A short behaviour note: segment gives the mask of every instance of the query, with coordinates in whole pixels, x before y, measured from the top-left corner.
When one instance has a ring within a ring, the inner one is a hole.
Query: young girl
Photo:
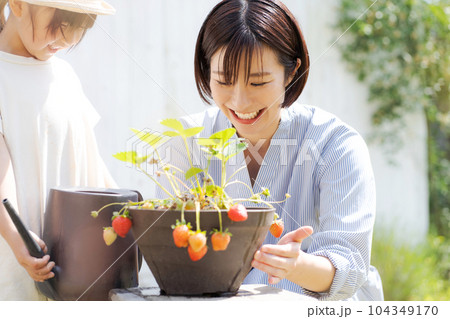
[[[279,240],[268,234],[264,245],[254,255],[253,268],[245,279],[245,284],[273,284],[277,287],[327,300],[382,300],[383,296],[380,278],[375,268],[370,265],[371,240],[375,215],[375,184],[368,151],[365,143],[357,132],[334,116],[316,107],[295,103],[306,83],[309,69],[309,56],[302,33],[293,15],[281,2],[273,0],[224,0],[215,6],[204,21],[198,36],[195,55],[195,77],[200,97],[209,104],[212,100],[216,106],[200,114],[184,118],[185,125],[205,127],[199,137],[209,137],[212,133],[233,126],[239,136],[247,140],[250,147],[233,162],[228,162],[227,175],[231,176],[244,164],[247,168],[236,173],[235,179],[245,182],[257,194],[264,186],[270,190],[272,200],[282,200],[288,192],[291,196],[287,201],[276,206],[276,212],[285,222],[285,235]],[[252,195],[246,185],[234,184],[225,190],[232,198],[247,198]],[[170,145],[170,159],[176,167],[187,167],[178,153],[184,145]],[[212,161],[209,171],[215,181],[221,181],[220,163]],[[195,158],[202,168],[206,166],[206,159],[198,149]]]
[[[41,247],[46,250],[45,244],[40,238],[43,228],[43,218],[47,194],[51,187],[68,186],[116,187],[99,155],[93,129],[98,119],[98,115],[83,93],[79,80],[71,67],[64,61],[54,56],[55,52],[75,46],[93,24],[97,14],[113,14],[116,10],[102,0],[71,1],[67,0],[0,0],[0,190],[0,199],[8,198],[17,209],[26,226],[33,232]],[[48,255],[40,259],[31,257],[2,205],[0,209],[0,300],[38,300],[44,298],[36,291],[33,280],[42,281],[54,277],[52,270],[54,264]],[[9,3],[9,16],[5,22],[4,9]]]

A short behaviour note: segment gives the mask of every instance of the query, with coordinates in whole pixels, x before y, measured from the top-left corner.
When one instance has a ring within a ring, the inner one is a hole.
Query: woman
[[[269,234],[264,244],[256,253],[252,264],[253,268],[243,283],[248,284],[273,284],[277,287],[314,296],[324,300],[382,300],[383,296],[380,278],[375,268],[370,265],[371,240],[375,215],[375,184],[368,151],[365,143],[358,133],[333,115],[313,106],[300,105],[295,102],[305,86],[309,68],[308,51],[300,29],[291,12],[280,1],[258,0],[225,0],[216,5],[203,23],[197,40],[195,56],[195,77],[198,90],[202,99],[217,106],[202,113],[185,119],[185,125],[206,127],[200,137],[207,137],[220,130],[233,126],[238,136],[248,140],[249,148],[226,168],[229,177],[243,165],[247,165],[247,170],[240,170],[234,178],[250,185],[257,194],[263,186],[269,189],[274,200],[284,199],[286,192],[292,197],[275,208],[277,213],[285,222],[286,234],[279,241]],[[235,184],[225,190],[232,198],[242,198],[251,195],[245,185]],[[210,172],[214,180],[220,180],[220,164],[212,162]],[[170,157],[176,166],[183,166],[182,156]],[[194,154],[198,161],[206,161],[199,154]]]

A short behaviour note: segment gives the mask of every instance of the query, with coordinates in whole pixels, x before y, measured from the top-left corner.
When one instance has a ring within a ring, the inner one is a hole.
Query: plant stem
[[[139,170],[142,172],[148,177],[156,184],[170,197],[175,200],[176,198],[164,187],[154,178],[150,175],[138,165]]]
[[[243,166],[241,167],[232,174],[227,180],[226,185],[228,185],[229,179],[230,181],[233,176],[234,178],[234,174],[235,175],[240,171],[245,168],[247,168],[247,166]]]
[[[226,162],[224,161],[222,161],[222,170],[221,185],[222,189],[224,189],[226,182]]]
[[[172,177],[177,181],[188,190],[190,189],[182,180],[177,177],[173,175]],[[194,184],[194,183],[191,182],[192,187],[196,186]]]
[[[196,226],[197,232],[200,232],[201,231],[200,224],[200,202],[196,201],[195,200],[196,216]]]
[[[109,204],[108,204],[100,208],[97,212],[98,214],[103,210],[108,207],[116,205],[121,205],[123,206],[129,203],[123,204],[125,203],[111,203]]]
[[[185,205],[186,207],[186,202],[183,202],[182,208],[181,211],[181,222],[184,223],[185,223],[184,215]]]
[[[175,184],[175,185],[173,184],[169,174],[168,173],[168,172],[163,169],[164,173],[170,184],[176,195],[178,195],[180,192],[180,190],[176,183]],[[158,162],[161,163],[162,163],[162,160],[156,148],[154,151],[156,155],[158,158]],[[169,164],[165,164],[169,167],[175,167]],[[159,183],[158,185],[160,187],[161,187]],[[167,191],[166,192],[167,194]]]
[[[217,205],[216,203],[212,202],[213,206],[215,207],[218,212],[219,218],[219,224],[220,228],[219,231],[222,232],[222,221],[221,210]]]
[[[253,190],[250,186],[241,181],[236,180],[236,181],[231,182],[226,184],[225,188],[226,187],[227,187],[233,184],[237,183],[242,184],[247,187],[250,191],[252,195],[254,195]]]
[[[188,157],[188,160],[191,168],[193,168],[194,167],[192,161],[191,156],[188,145],[187,140],[185,136],[182,136],[186,149]],[[196,175],[195,178],[199,191],[200,189],[200,194],[203,195],[203,192],[201,186],[197,177]]]
[[[174,176],[170,174],[169,174],[167,170],[163,169],[165,175],[171,186],[174,191],[176,196],[180,195],[180,190],[176,183],[174,183],[174,181],[172,179]]]

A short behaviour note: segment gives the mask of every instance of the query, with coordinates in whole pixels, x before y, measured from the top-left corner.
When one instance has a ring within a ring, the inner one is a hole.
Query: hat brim
[[[95,3],[89,4],[84,3],[84,2],[57,0],[48,1],[44,0],[21,0],[28,3],[37,5],[50,7],[68,11],[87,14],[104,15],[111,15],[115,14],[116,10],[109,4],[104,1],[100,1]]]

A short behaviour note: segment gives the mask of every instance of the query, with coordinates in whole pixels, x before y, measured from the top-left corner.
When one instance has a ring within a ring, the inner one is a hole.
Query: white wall
[[[87,94],[102,117],[97,129],[100,150],[108,166],[121,187],[138,189],[146,196],[151,196],[153,188],[145,177],[113,158],[112,154],[126,149],[127,139],[131,137],[128,127],[160,129],[158,122],[162,118],[179,116],[194,112],[202,111],[205,107],[198,96],[195,86],[193,72],[193,55],[197,33],[206,15],[217,1],[207,0],[136,0],[130,1],[108,0],[118,9],[114,17],[99,17],[96,25],[76,49],[61,56],[71,62],[82,80]],[[285,4],[295,13],[305,34],[312,62],[309,81],[300,99],[303,103],[314,104],[335,114],[354,127],[366,138],[372,131],[370,116],[374,106],[367,102],[367,88],[356,80],[354,75],[347,71],[336,46],[330,46],[340,35],[333,25],[339,0],[284,0]],[[426,127],[423,115],[419,113],[406,118],[407,126],[403,133],[406,143],[396,156],[397,166],[390,166],[381,147],[369,144],[372,160],[377,182],[377,223],[395,229],[398,238],[405,238],[409,242],[417,243],[424,238],[428,228],[428,205],[426,163]]]

